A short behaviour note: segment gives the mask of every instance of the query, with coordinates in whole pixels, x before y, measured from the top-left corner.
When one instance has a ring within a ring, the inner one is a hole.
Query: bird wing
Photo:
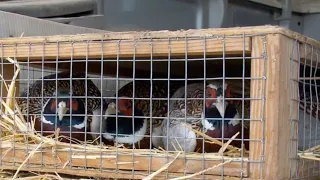
[[[18,99],[18,104],[21,108],[23,113],[27,113],[27,109],[29,106],[29,114],[39,114],[42,110],[43,105],[56,91],[56,84],[58,89],[70,89],[70,72],[62,72],[57,74],[53,74],[43,77],[43,81],[39,79],[29,86],[26,90],[21,93],[20,97],[23,97]],[[86,86],[85,80],[76,80],[72,79],[72,88],[73,96],[87,96],[91,97],[93,96],[97,97],[101,97],[101,94],[99,90],[94,84],[91,80],[87,80],[87,94],[84,92],[86,91],[85,84]],[[101,104],[101,99],[97,98],[87,98],[88,114],[91,114],[94,109],[100,108]],[[86,74],[82,73],[73,73],[71,78],[84,78]],[[82,101],[85,105],[85,98],[81,98]],[[59,79],[59,78],[67,78],[64,80]]]
[[[200,120],[203,110],[203,99],[187,99],[185,102],[185,99],[179,100],[174,100],[173,98],[185,98],[185,94],[186,94],[186,98],[203,98],[204,90],[204,84],[202,83],[196,83],[192,84],[188,84],[187,87],[187,92],[185,92],[185,86],[179,88],[172,96],[172,100],[170,101],[169,110],[169,119],[170,117],[169,123],[172,124],[178,124],[185,121],[182,119],[175,119],[178,118],[182,118],[186,117],[189,118],[193,118],[185,120],[190,124],[197,128],[201,126],[201,118]]]

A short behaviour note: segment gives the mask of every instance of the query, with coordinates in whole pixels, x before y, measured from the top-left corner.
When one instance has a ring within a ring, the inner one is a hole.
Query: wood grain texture
[[[248,26],[244,27],[222,28],[195,29],[184,30],[170,31],[166,30],[158,31],[138,31],[116,32],[94,33],[71,35],[40,36],[12,38],[0,38],[0,44],[6,45],[11,44],[11,45],[18,44],[30,44],[47,42],[46,43],[53,42],[51,43],[62,42],[73,42],[111,40],[130,40],[153,39],[170,39],[172,40],[176,38],[191,38],[225,36],[237,36],[241,37],[244,35],[250,36],[271,34],[281,34],[293,39],[297,39],[299,41],[303,43],[307,43],[316,47],[320,48],[320,42],[317,41],[311,38],[306,37],[301,34],[279,26],[264,25],[266,26]]]
[[[167,58],[170,51],[171,56],[183,56],[187,53],[190,56],[199,55],[203,56],[204,49],[208,55],[221,55],[224,50],[227,55],[242,53],[244,40],[246,45],[244,48],[245,52],[250,52],[250,38],[235,38],[223,39],[211,38],[204,39],[199,37],[198,39],[174,39],[169,41],[166,39],[164,40],[154,39],[134,41],[130,40],[117,41],[119,40],[107,41],[92,41],[60,43],[35,43],[29,44],[3,45],[0,56],[7,57],[15,57],[21,61],[27,61],[29,56],[29,60],[41,60],[43,56],[45,60],[54,60],[59,57],[59,61],[65,59],[70,60],[70,56],[73,56],[73,58],[86,59],[87,56],[90,59],[96,58],[102,59],[100,57],[116,59],[118,55],[121,58],[146,57],[152,56],[157,57],[159,56]]]
[[[292,84],[291,83],[291,70],[290,61],[294,40],[288,38],[282,35],[277,34],[275,35],[266,35],[266,50],[267,54],[266,65],[266,101],[264,110],[265,110],[264,120],[264,132],[263,136],[265,139],[265,145],[264,149],[261,145],[254,149],[253,154],[249,156],[255,160],[260,159],[259,155],[265,154],[262,174],[260,173],[261,167],[255,163],[250,166],[250,178],[258,178],[262,175],[263,179],[289,179],[290,175],[290,141],[291,135],[290,124],[290,101]],[[258,38],[253,40],[255,45],[254,46],[261,50],[253,50],[254,55],[260,55],[263,51]],[[264,89],[260,82],[260,85],[252,86],[252,88]],[[255,131],[261,130],[263,124],[260,124]],[[252,132],[253,138],[259,137]],[[252,112],[252,115],[254,115],[259,112]],[[255,92],[259,90],[251,90]],[[260,72],[256,72],[257,75]]]
[[[250,177],[260,178],[260,169],[264,166],[261,162],[263,159],[263,143],[261,142],[264,138],[263,129],[263,125],[265,120],[264,115],[264,110],[265,102],[260,99],[265,98],[265,87],[266,81],[261,79],[265,76],[264,69],[266,68],[264,60],[262,57],[265,52],[263,45],[264,40],[265,41],[266,36],[258,36],[252,38],[252,42],[253,46],[252,51],[252,57],[256,58],[260,57],[259,59],[255,59],[251,61],[251,78],[257,78],[251,80],[250,91],[250,98],[257,98],[261,100],[251,100],[250,105],[250,119],[263,119],[263,122],[251,120],[250,123],[250,129],[252,129],[250,132],[250,139],[255,139],[259,141],[250,141],[249,147],[250,150],[249,155],[249,159],[258,163],[250,163]]]
[[[174,159],[174,157],[157,157],[141,156],[135,155],[133,159],[131,154],[123,155],[119,154],[116,160],[116,155],[110,154],[102,154],[102,160],[100,153],[80,152],[72,152],[71,156],[69,152],[57,152],[58,159],[51,150],[45,152],[35,154],[27,161],[30,163],[29,167],[39,167],[43,163],[43,170],[55,168],[60,169],[66,169],[72,166],[72,168],[82,168],[84,167],[100,169],[100,164],[102,169],[115,169],[124,170],[146,171],[150,168],[151,171],[156,171],[163,167],[166,164]],[[184,158],[177,158],[168,169],[168,172],[184,174],[183,173],[185,169],[187,173],[196,173],[203,170],[202,166],[203,162],[200,158],[187,158],[185,164]],[[16,148],[10,150],[6,149],[2,149],[2,159],[3,165],[8,162],[13,162],[13,158],[16,163],[22,163],[28,155],[25,150]],[[242,172],[241,169],[241,162],[232,162],[224,165],[224,175],[238,177],[242,173],[244,177],[248,177],[248,162],[244,162]],[[204,161],[205,169],[212,167],[221,163],[222,161],[218,159],[213,159],[207,156]],[[205,173],[207,175],[220,175],[221,171],[221,168],[217,168]],[[224,158],[226,162],[229,159]],[[85,153],[87,158],[85,160]],[[64,165],[68,165],[65,168]],[[151,163],[150,167],[149,161]],[[7,154],[3,154],[7,152]]]
[[[136,57],[150,57],[151,47],[151,39],[153,46],[153,56],[167,57],[169,49],[172,51],[172,56],[182,56],[187,52],[189,56],[196,55],[203,55],[204,37],[207,39],[207,55],[221,55],[222,51],[222,41],[225,41],[226,55],[242,55],[243,41],[246,41],[245,52],[248,53],[251,49],[250,38],[258,35],[275,34],[281,34],[290,38],[295,39],[301,43],[305,43],[320,49],[320,43],[313,39],[306,37],[301,34],[282,27],[266,25],[268,26],[256,26],[225,28],[213,28],[197,30],[196,29],[173,31],[144,31],[110,32],[102,32],[91,34],[63,35],[22,37],[16,38],[0,38],[0,44],[6,48],[2,55],[5,57],[15,57],[15,45],[18,45],[16,57],[26,62],[29,43],[31,50],[30,54],[31,58],[41,60],[43,50],[45,59],[54,59],[58,57],[61,59],[68,59],[71,55],[71,51],[73,48],[74,58],[86,58],[86,47],[88,41],[88,59],[101,58],[103,53],[105,58],[116,58],[118,47],[120,48],[120,57],[133,57],[134,51],[134,47],[136,47]],[[101,53],[101,41],[105,41],[103,50]],[[59,42],[59,54],[57,57],[57,44]],[[187,51],[184,48],[186,44],[188,47]],[[170,49],[169,46],[169,38],[171,42]],[[184,42],[187,38],[187,44]],[[225,36],[225,40],[221,39]],[[232,38],[227,36],[233,36]]]
[[[117,172],[103,171],[92,169],[86,169],[88,170],[80,169],[48,169],[44,169],[37,167],[27,168],[29,167],[23,167],[22,166],[21,171],[42,172],[46,172],[53,173],[57,172],[59,174],[77,175],[78,176],[97,178],[103,178],[124,179],[142,179],[148,176],[150,174],[146,171],[136,171],[133,175],[131,171],[119,171]],[[211,175],[200,175],[192,177],[195,178],[213,179],[216,180],[221,179],[221,176]],[[156,180],[161,180],[166,179],[166,174],[167,173],[163,172],[151,179]],[[183,174],[179,173],[168,173],[168,178],[183,177]],[[8,165],[4,166],[0,166],[3,167],[9,170],[16,170],[19,168],[16,166],[11,165]],[[240,178],[227,176],[223,176],[224,180],[240,180]],[[242,178],[242,180],[251,180],[253,179],[247,178]],[[185,175],[189,175],[191,174],[187,174]]]

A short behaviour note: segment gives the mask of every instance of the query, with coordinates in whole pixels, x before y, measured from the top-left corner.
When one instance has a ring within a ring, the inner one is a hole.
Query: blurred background
[[[12,15],[1,13],[0,26],[1,24],[0,37],[15,36],[20,36],[23,30],[24,36],[35,35],[72,34],[87,32],[97,32],[97,30],[117,31],[140,30],[170,30],[227,27],[242,26],[250,26],[270,24],[284,26],[315,39],[320,40],[320,34],[318,30],[320,26],[320,1],[318,0],[0,0],[0,11],[4,11],[64,24],[73,25],[81,28],[61,26],[58,28],[50,28],[51,26],[45,23],[39,25],[33,20],[19,20]],[[39,27],[36,31],[34,27]]]

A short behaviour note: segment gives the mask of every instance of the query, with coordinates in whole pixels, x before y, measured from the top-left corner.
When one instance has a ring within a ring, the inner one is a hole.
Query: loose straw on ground
[[[151,174],[142,180],[150,180],[157,175],[168,168],[177,158],[181,154],[181,150],[174,159],[170,162],[165,165],[155,172]]]
[[[172,180],[179,180],[188,179],[194,177],[203,173],[209,171],[213,169],[221,166],[228,163],[232,162],[232,159],[229,160],[219,164],[212,167],[199,172],[191,175],[181,177],[169,179]]]

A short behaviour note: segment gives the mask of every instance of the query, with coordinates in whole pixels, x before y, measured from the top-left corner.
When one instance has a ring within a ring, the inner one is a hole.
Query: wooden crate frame
[[[263,95],[263,82],[251,80],[251,97],[265,97],[266,103],[264,107],[264,117],[262,117],[262,102],[251,101],[251,119],[265,118],[264,137],[259,131],[263,129],[261,123],[253,121],[250,124],[251,128],[256,130],[250,132],[250,139],[265,139],[265,146],[263,150],[259,142],[250,142],[250,160],[257,161],[264,160],[263,168],[260,172],[261,165],[257,163],[244,163],[245,170],[243,174],[249,179],[290,179],[290,162],[292,170],[298,168],[298,161],[290,159],[290,148],[296,145],[290,145],[290,122],[290,118],[297,118],[297,103],[290,107],[290,98],[298,99],[297,93],[290,97],[291,84],[292,79],[298,80],[298,71],[293,69],[298,69],[298,63],[291,64],[290,58],[297,59],[304,56],[305,51],[295,52],[291,51],[296,41],[301,44],[309,44],[317,48],[320,48],[320,43],[295,32],[276,26],[257,26],[250,27],[176,31],[134,32],[112,32],[97,34],[90,34],[38,37],[8,38],[0,40],[0,57],[15,57],[18,61],[35,60],[43,59],[48,60],[57,58],[56,49],[59,45],[59,60],[69,59],[71,50],[74,58],[85,58],[88,53],[88,59],[102,57],[101,52],[103,48],[103,58],[116,58],[121,40],[119,56],[123,57],[133,57],[132,47],[134,46],[133,39],[145,39],[149,41],[140,41],[136,48],[135,57],[150,57],[150,39],[152,39],[153,47],[153,56],[167,57],[169,43],[160,39],[171,39],[171,56],[180,56],[184,54],[186,43],[183,38],[195,38],[209,36],[229,36],[240,35],[238,39],[226,38],[227,44],[223,48],[219,39],[207,39],[206,53],[210,55],[221,55],[224,48],[226,56],[245,53],[254,57],[261,56],[265,48],[268,53],[266,64],[266,96]],[[98,177],[130,178],[141,179],[144,175],[135,175],[116,173],[95,172],[83,170],[71,170],[58,168],[52,169],[30,168],[22,167],[21,170],[52,172]],[[194,44],[203,44],[203,40],[188,41],[187,52],[189,56],[203,55],[203,48]],[[262,77],[263,61],[251,61],[251,77]],[[232,163],[225,166],[228,175],[232,176],[239,172],[240,163]],[[14,153],[16,162],[23,162],[27,155],[25,151],[16,149]],[[3,74],[5,79],[11,79],[13,75],[13,65],[5,65]],[[195,168],[197,161],[188,159],[188,173],[194,173],[201,170],[201,168]],[[162,160],[154,156],[152,162],[158,162],[153,166],[155,171],[167,163],[166,159]],[[169,169],[178,175],[182,175],[183,169],[173,168],[181,162],[177,161]],[[104,159],[105,167],[115,168],[114,160]],[[10,161],[14,150],[10,149],[7,153],[12,155],[3,157],[3,161]],[[0,169],[17,169],[18,167],[1,164]],[[148,164],[137,165],[137,170],[148,170]],[[51,151],[44,154],[49,163],[53,156]],[[35,164],[41,155],[36,155],[28,160]],[[209,178],[216,178],[215,173],[219,173],[220,169],[205,176]],[[207,166],[212,166],[220,162],[207,160]],[[67,156],[61,152],[62,163],[68,161]],[[143,161],[149,157],[135,157],[135,160]],[[99,168],[96,163],[88,161],[91,167]],[[85,163],[82,159],[75,163],[80,166]],[[129,170],[133,164],[129,164],[126,168],[123,164],[123,169]],[[121,156],[120,159],[132,158],[129,156]],[[242,38],[243,34],[255,36]],[[264,150],[265,157],[260,156]],[[51,44],[41,45],[41,43],[53,43]],[[310,64],[312,58],[307,60]],[[296,83],[295,88],[299,88]],[[144,68],[139,70],[146,71]],[[2,152],[7,151],[3,148]],[[259,176],[262,171],[262,177]],[[45,68],[53,68],[49,66]]]

